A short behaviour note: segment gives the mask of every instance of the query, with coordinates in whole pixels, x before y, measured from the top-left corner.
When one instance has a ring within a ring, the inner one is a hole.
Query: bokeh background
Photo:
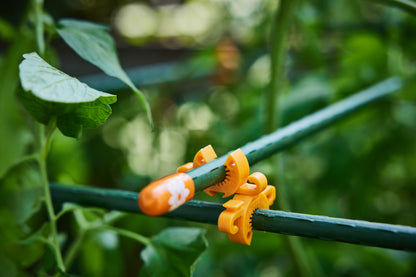
[[[64,1],[45,1],[45,8],[55,20],[66,17],[90,20],[110,25],[122,65],[149,99],[155,121],[155,131],[151,131],[138,101],[123,85],[82,60],[58,38],[51,38],[48,58],[63,71],[88,83],[93,87],[118,95],[118,102],[112,106],[113,114],[102,127],[84,132],[82,139],[76,140],[56,133],[49,158],[49,178],[54,182],[138,191],[150,181],[174,172],[178,166],[192,159],[197,150],[211,143],[219,156],[264,134],[265,110],[265,96],[270,78],[269,39],[272,19],[278,0],[197,0],[193,1],[163,0],[137,1],[117,0],[68,0]],[[292,211],[297,212],[412,226],[416,226],[416,85],[413,79],[416,72],[416,14],[370,1],[323,1],[314,0],[300,2],[289,31],[283,90],[278,105],[279,119],[282,126],[391,76],[399,76],[407,80],[405,88],[393,96],[365,108],[333,126],[285,151],[280,160],[282,169],[275,168],[270,160],[259,163],[253,168],[268,175],[279,192],[279,182],[284,182]],[[197,264],[194,276],[299,276],[283,235],[255,232],[251,247],[234,244],[214,226],[131,214],[116,225],[147,236],[152,236],[169,226],[198,226],[207,229],[209,247]],[[301,239],[306,254],[315,271],[327,276],[416,276],[416,255],[412,253],[309,239]],[[89,235],[70,272],[84,276],[137,276],[141,266],[140,253],[143,246],[109,231]],[[0,175],[4,174],[7,166],[28,150],[32,138],[20,107],[10,92],[13,88],[4,83],[0,96]],[[19,64],[21,54],[36,49],[30,34],[20,41],[13,40],[11,33],[27,7],[29,1],[1,1],[0,6],[0,66]],[[77,231],[73,218],[68,215],[61,220],[58,227],[71,239]],[[210,201],[223,201],[200,194],[195,198]],[[27,271],[36,266],[28,262]],[[3,78],[17,78],[17,73]]]

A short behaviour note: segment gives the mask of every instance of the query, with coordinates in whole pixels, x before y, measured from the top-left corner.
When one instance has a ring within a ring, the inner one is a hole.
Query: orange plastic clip
[[[155,181],[144,188],[140,193],[138,199],[138,203],[141,210],[144,213],[151,216],[156,216],[173,210],[193,198],[195,191],[194,183],[191,177],[184,173],[175,173]]]
[[[185,164],[177,169],[177,173],[169,175],[153,182],[147,186],[139,193],[138,204],[142,212],[151,216],[157,216],[175,209],[193,198],[195,191],[194,183],[191,177],[185,173],[191,169],[192,169],[208,162],[218,157],[210,144],[200,150],[195,156],[193,162]]]
[[[217,156],[214,150],[211,145],[207,145],[207,146],[199,150],[194,157],[193,162],[190,162],[185,164],[181,166],[177,169],[177,172],[181,172],[183,173],[207,163],[208,162],[217,158]]]
[[[224,193],[223,198],[230,196],[236,192],[246,182],[249,175],[249,164],[247,159],[245,155],[241,149],[237,149],[230,154],[224,164],[226,168],[226,177],[223,181],[216,185],[209,187],[204,190],[208,195],[212,196],[220,192]]]
[[[223,206],[227,209],[221,213],[218,220],[218,226],[220,231],[228,233],[230,240],[237,243],[249,245],[251,244],[252,236],[252,225],[251,220],[253,212],[258,208],[265,209],[269,209],[269,206],[273,204],[276,196],[276,192],[275,187],[268,185],[266,177],[262,173],[256,172],[248,177],[248,181],[254,183],[254,184],[247,183],[243,185],[238,189],[238,193],[234,196],[232,200],[227,201]]]

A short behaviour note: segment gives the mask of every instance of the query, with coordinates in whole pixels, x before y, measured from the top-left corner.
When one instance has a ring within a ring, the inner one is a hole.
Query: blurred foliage
[[[170,174],[180,165],[191,160],[198,149],[210,143],[220,155],[263,135],[264,93],[268,87],[270,59],[267,46],[272,14],[277,3],[267,0],[245,1],[211,0],[185,1],[121,1],[69,0],[65,1],[46,1],[45,6],[55,19],[70,16],[111,24],[119,46],[136,45],[138,53],[142,48],[173,49],[187,49],[193,66],[188,71],[211,70],[215,61],[215,72],[207,79],[190,80],[186,79],[142,88],[151,103],[156,131],[151,131],[135,97],[123,91],[117,91],[119,101],[113,105],[113,114],[102,128],[86,131],[82,139],[76,140],[56,134],[49,158],[49,180],[65,184],[80,184],[137,191],[151,180]],[[368,107],[284,152],[284,179],[287,184],[287,194],[293,210],[297,212],[416,226],[416,83],[414,78],[416,71],[416,18],[403,10],[366,1],[302,1],[290,31],[286,63],[285,96],[279,99],[278,109],[282,126],[390,76],[397,75],[406,79],[406,88],[392,96]],[[23,191],[21,179],[29,178],[31,185],[28,189],[35,190],[37,174],[29,160],[21,166],[10,168],[23,154],[32,151],[33,141],[25,115],[14,94],[18,86],[18,66],[22,53],[34,50],[34,36],[26,26],[19,26],[17,20],[23,11],[20,2],[10,8],[8,16],[1,8],[0,41],[8,47],[0,55],[0,176],[13,175],[13,183],[2,181],[0,189],[1,204],[0,209],[0,276],[32,276],[36,273],[50,273],[51,250],[40,242],[26,244],[19,242],[37,230],[41,231],[46,218],[45,211],[36,204],[36,195]],[[255,232],[251,247],[234,244],[214,226],[127,214],[115,226],[146,236],[153,236],[169,226],[206,227],[209,245],[196,264],[194,276],[296,276],[292,260],[282,239],[283,235]],[[411,253],[308,239],[302,239],[307,254],[316,258],[325,276],[416,276],[416,255]],[[113,232],[101,231],[87,233],[80,252],[68,272],[86,276],[137,276],[143,266],[139,256],[143,246]],[[78,230],[73,216],[64,215],[58,223],[64,255],[77,236]],[[253,167],[271,177],[278,171],[265,161]],[[47,49],[52,64],[57,63],[53,49]],[[21,188],[21,192],[17,207],[11,200]],[[220,201],[201,194],[196,198],[211,201]]]

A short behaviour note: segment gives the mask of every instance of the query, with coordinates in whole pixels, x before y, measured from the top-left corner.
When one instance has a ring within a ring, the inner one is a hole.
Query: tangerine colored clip
[[[181,166],[177,169],[177,172],[181,172],[184,173],[190,170],[200,166],[204,164],[217,158],[217,156],[214,150],[211,145],[208,145],[198,151],[194,157],[193,162],[190,162],[185,164]]]
[[[249,176],[248,181],[255,183],[253,184],[247,183],[241,186],[236,195],[230,200],[222,205],[227,209],[221,213],[218,220],[218,227],[220,231],[228,233],[230,240],[236,243],[250,245],[251,243],[253,233],[251,220],[254,211],[259,208],[264,209],[269,209],[270,205],[272,205],[275,199],[276,195],[275,187],[268,185],[266,177],[262,173],[256,172]]]
[[[237,192],[238,189],[246,182],[249,175],[249,164],[247,159],[244,153],[241,149],[238,149],[229,154],[224,164],[226,168],[226,177],[223,181],[216,185],[209,187],[204,190],[208,195],[212,196],[220,192],[224,193],[223,198],[225,198]]]
[[[146,186],[140,193],[138,199],[138,203],[141,210],[144,213],[151,216],[157,216],[175,209],[193,198],[195,191],[194,183],[191,177],[184,173],[175,173],[155,181]]]
[[[218,157],[210,144],[197,152],[194,158],[193,162],[185,164],[177,169],[177,173],[169,175],[151,183],[140,192],[138,200],[138,204],[142,212],[151,216],[157,216],[173,210],[193,198],[195,191],[194,183],[191,177],[184,172],[186,172],[192,169],[208,162]]]

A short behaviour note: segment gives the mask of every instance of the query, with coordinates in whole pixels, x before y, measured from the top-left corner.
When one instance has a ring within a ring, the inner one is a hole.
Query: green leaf
[[[140,276],[191,276],[198,258],[207,247],[207,242],[205,236],[205,230],[197,228],[188,228],[177,227],[166,229],[154,237],[152,239],[151,244],[144,249],[141,253],[141,256],[145,264],[142,269]]]
[[[111,109],[109,105],[117,100],[116,96],[93,89],[48,64],[40,56],[35,53],[32,53],[23,55],[25,59],[20,63],[20,80],[25,91],[20,91],[19,95],[26,109],[34,116],[36,120],[44,124],[48,124],[52,118],[56,118],[58,127],[64,135],[72,137],[79,137],[83,128],[95,128],[103,124],[111,113]]]
[[[37,212],[40,207],[41,201],[43,194],[43,188],[39,170],[34,161],[25,161],[18,164],[11,168],[0,181],[0,194],[2,197],[2,201],[0,201],[0,208],[5,208],[11,211],[14,215],[17,224],[24,224],[33,214]]]
[[[0,19],[0,39],[3,40],[7,41],[11,41],[15,35],[16,31],[13,26],[12,24],[1,18]]]
[[[150,107],[142,92],[136,87],[122,68],[118,59],[114,41],[109,34],[109,27],[106,26],[85,21],[70,19],[63,19],[59,21],[57,31],[62,38],[79,56],[103,70],[107,75],[118,78],[130,87],[137,96],[147,115],[150,124],[153,125]]]

